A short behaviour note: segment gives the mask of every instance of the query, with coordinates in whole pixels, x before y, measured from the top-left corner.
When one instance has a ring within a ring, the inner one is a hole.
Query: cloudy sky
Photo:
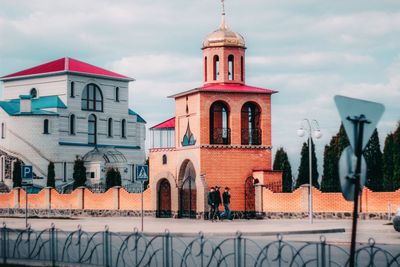
[[[333,95],[338,94],[380,102],[386,106],[386,111],[378,126],[382,149],[384,136],[393,130],[400,119],[400,0],[362,0],[340,1],[302,0],[226,0],[227,23],[231,28],[244,36],[247,43],[247,84],[279,90],[273,97],[273,149],[283,146],[288,152],[295,173],[299,163],[298,156],[304,139],[297,137],[296,132],[303,118],[317,119],[324,137],[316,142],[321,172],[323,147],[338,130],[340,120],[333,101]],[[144,117],[151,126],[174,115],[174,102],[166,96],[198,86],[202,82],[201,43],[207,34],[218,27],[220,19],[220,2],[216,0],[129,0],[124,1],[100,0],[71,0],[65,1],[43,0],[0,0],[0,76],[52,60],[67,56],[100,66],[136,78],[130,89],[130,106]]]

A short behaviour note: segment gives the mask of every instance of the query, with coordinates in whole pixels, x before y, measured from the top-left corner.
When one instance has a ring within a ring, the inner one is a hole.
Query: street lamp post
[[[313,134],[316,139],[322,138],[322,134],[320,130],[318,122],[315,120],[303,119],[301,123],[301,127],[297,130],[297,134],[299,137],[303,137],[307,131],[308,135],[308,139],[309,155],[309,200],[308,207],[309,219],[309,223],[312,224],[313,222],[313,216],[312,195],[312,142],[312,136]],[[305,129],[304,125],[308,126]]]

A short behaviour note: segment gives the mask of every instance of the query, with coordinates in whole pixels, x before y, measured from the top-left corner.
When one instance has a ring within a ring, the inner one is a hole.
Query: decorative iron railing
[[[210,134],[210,144],[221,144],[226,145],[231,143],[231,129],[229,128],[212,128]]]
[[[241,144],[244,145],[261,145],[262,141],[262,132],[261,128],[256,128],[252,129],[246,128],[242,128],[241,131]]]
[[[216,236],[207,239],[201,232],[197,235],[187,234],[172,234],[167,231],[160,234],[152,234],[142,233],[135,230],[131,233],[111,233],[107,226],[104,231],[96,232],[85,232],[79,226],[76,231],[68,232],[58,229],[53,225],[48,229],[37,231],[29,228],[21,230],[8,228],[4,224],[0,231],[0,259],[4,265],[16,263],[21,264],[61,265],[126,266],[233,266],[237,267],[246,266],[347,266],[349,257],[348,246],[341,246],[330,244],[322,236],[319,242],[285,242],[280,234],[275,240],[259,236],[250,238],[238,233],[234,236]],[[400,255],[398,246],[388,247],[378,247],[371,238],[367,245],[359,246],[356,251],[356,266],[400,266]]]

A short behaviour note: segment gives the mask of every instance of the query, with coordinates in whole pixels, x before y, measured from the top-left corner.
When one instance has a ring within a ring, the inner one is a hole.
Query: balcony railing
[[[261,145],[262,141],[262,130],[259,128],[250,129],[248,128],[243,128],[241,131],[241,144],[244,145]]]
[[[229,128],[213,128],[212,130],[211,128],[210,139],[210,144],[222,144],[226,145],[231,143],[231,129]]]

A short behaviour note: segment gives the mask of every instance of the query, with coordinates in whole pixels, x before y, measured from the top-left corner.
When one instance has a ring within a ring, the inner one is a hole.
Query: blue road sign
[[[136,165],[136,179],[137,181],[141,181],[143,182],[148,180],[149,179],[148,170],[148,166],[146,165]]]
[[[21,168],[21,172],[22,184],[26,186],[34,184],[33,183],[33,167],[30,165],[22,165]]]
[[[374,102],[342,96],[336,95],[334,99],[340,116],[347,135],[349,140],[350,144],[354,151],[356,150],[355,145],[355,128],[353,122],[349,118],[362,115],[369,121],[367,124],[364,124],[363,136],[362,149],[364,149],[369,141],[369,140],[375,129],[378,122],[382,116],[385,108],[382,104]]]

